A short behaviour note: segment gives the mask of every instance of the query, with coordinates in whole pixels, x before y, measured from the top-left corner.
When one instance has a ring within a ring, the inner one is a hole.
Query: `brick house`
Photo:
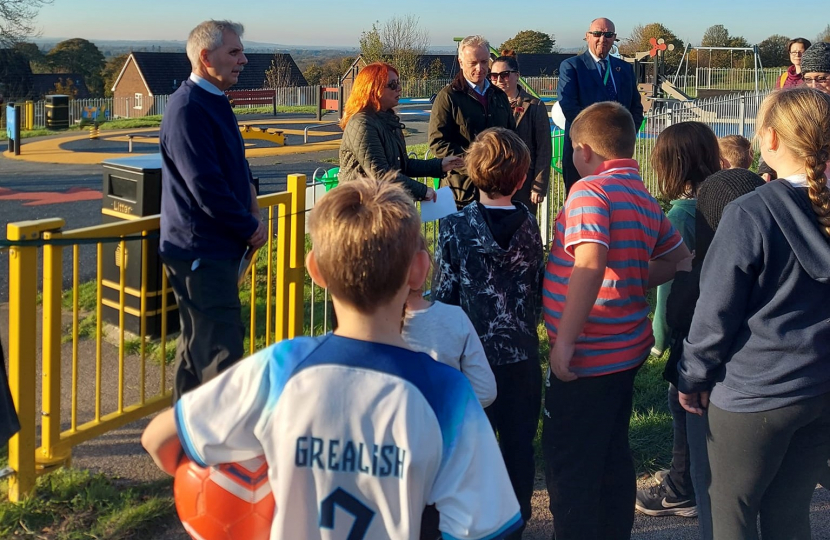
[[[133,117],[157,114],[158,109],[154,107],[156,96],[165,96],[173,93],[191,73],[191,65],[185,53],[147,52],[134,52],[130,54],[112,88],[114,99],[114,114],[123,117]],[[250,89],[259,89],[265,86],[266,73],[275,57],[286,63],[290,73],[288,86],[308,86],[300,70],[289,54],[246,53],[248,62],[233,90]]]

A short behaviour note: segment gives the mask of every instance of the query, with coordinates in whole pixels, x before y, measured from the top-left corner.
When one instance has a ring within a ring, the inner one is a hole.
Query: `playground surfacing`
[[[100,131],[97,139],[91,139],[88,131],[68,132],[64,135],[40,139],[24,139],[19,157],[4,153],[4,157],[26,161],[57,164],[97,164],[105,160],[145,153],[155,153],[159,151],[159,127],[121,130]],[[257,118],[239,120],[240,127],[247,125],[255,128],[280,130],[285,137],[286,146],[280,146],[268,140],[256,139],[245,139],[246,157],[254,158],[308,153],[339,149],[343,131],[329,120],[321,121],[302,119]],[[304,143],[304,131],[310,127],[308,135],[309,143]],[[132,153],[128,152],[132,138]]]

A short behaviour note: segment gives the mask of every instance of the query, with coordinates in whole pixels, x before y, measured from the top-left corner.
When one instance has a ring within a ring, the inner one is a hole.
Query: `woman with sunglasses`
[[[537,205],[543,202],[548,191],[551,168],[552,149],[550,123],[547,110],[543,102],[530,94],[518,83],[520,75],[518,61],[513,51],[502,51],[501,55],[493,62],[489,76],[492,83],[506,93],[509,99],[516,123],[516,132],[525,143],[530,151],[531,161],[526,180],[514,197],[514,201],[518,201],[526,205],[532,213],[537,214]]]
[[[780,76],[777,84],[777,88],[784,88],[798,86],[804,84],[802,70],[802,57],[806,50],[811,46],[811,42],[804,38],[796,38],[789,40],[787,46],[787,50],[792,65]]]
[[[401,84],[397,70],[388,63],[377,62],[369,65],[359,72],[346,105],[340,125],[344,132],[339,153],[340,163],[339,181],[343,182],[363,176],[381,178],[388,174],[393,181],[401,183],[412,195],[416,201],[435,200],[435,189],[413,179],[419,177],[439,178],[447,171],[464,166],[461,157],[450,157],[425,160],[408,158],[403,131],[404,126],[394,111],[401,95]]]

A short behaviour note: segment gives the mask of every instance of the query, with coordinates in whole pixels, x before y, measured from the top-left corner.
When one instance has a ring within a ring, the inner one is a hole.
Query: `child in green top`
[[[668,127],[659,136],[651,156],[651,162],[657,175],[662,199],[671,201],[671,208],[667,215],[672,224],[680,233],[689,251],[694,250],[695,236],[696,192],[706,178],[721,168],[720,154],[717,137],[709,127],[699,122],[682,122]],[[669,382],[669,406],[672,414],[674,434],[672,468],[656,474],[659,484],[653,488],[638,491],[636,509],[642,513],[655,516],[676,515],[691,517],[697,515],[695,496],[691,481],[689,450],[687,442],[685,412],[679,403],[676,385],[677,380],[676,369],[668,365],[664,376]],[[666,321],[666,307],[672,281],[658,287],[653,323],[655,343],[651,353],[660,357],[667,347],[671,346],[671,330]]]

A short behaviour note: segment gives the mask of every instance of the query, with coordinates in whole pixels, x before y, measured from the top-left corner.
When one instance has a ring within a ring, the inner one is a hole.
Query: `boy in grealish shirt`
[[[672,279],[679,262],[690,262],[690,253],[656,201],[647,191],[633,157],[636,140],[633,120],[629,112],[616,102],[600,102],[585,109],[572,123],[571,132],[575,164],[582,177],[571,189],[564,208],[558,216],[543,285],[544,319],[551,343],[550,364],[546,382],[543,439],[547,484],[556,537],[588,539],[629,538],[634,518],[636,479],[628,441],[634,378],[654,342],[648,317],[647,289]]]

